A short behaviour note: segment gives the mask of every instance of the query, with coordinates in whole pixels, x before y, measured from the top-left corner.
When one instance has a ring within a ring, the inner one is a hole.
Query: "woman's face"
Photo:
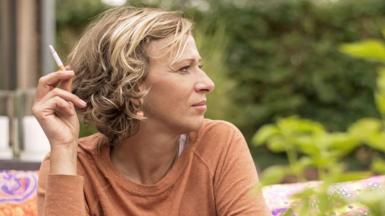
[[[182,133],[198,129],[202,124],[207,107],[206,102],[206,94],[210,92],[214,89],[214,83],[202,69],[202,64],[200,55],[198,51],[193,37],[191,35],[187,37],[186,45],[179,58],[175,61],[170,53],[161,48],[168,42],[169,38],[151,42],[146,50],[150,60],[148,75],[144,84],[150,90],[143,100],[145,121],[149,123],[154,123],[160,125],[165,125],[174,131]]]

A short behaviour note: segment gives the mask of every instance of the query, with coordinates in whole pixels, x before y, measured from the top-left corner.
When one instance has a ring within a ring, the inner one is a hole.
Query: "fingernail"
[[[87,105],[87,103],[85,101],[81,100],[81,105],[82,107],[86,107]]]

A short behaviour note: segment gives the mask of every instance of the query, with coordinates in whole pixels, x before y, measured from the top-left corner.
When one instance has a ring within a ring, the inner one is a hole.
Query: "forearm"
[[[76,151],[60,149],[60,150],[56,148],[51,151],[49,158],[43,161],[39,173],[38,205],[39,216],[64,215],[87,215],[86,210],[87,209],[85,200],[84,189],[84,177],[78,174],[76,170]]]

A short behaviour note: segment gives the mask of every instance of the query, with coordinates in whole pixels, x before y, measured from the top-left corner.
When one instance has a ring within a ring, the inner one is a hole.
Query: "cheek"
[[[146,104],[152,107],[157,107],[161,109],[164,108],[172,110],[184,108],[188,106],[188,102],[191,92],[186,86],[179,82],[163,82],[159,81],[159,82],[153,84],[151,89],[147,96],[144,99],[144,104],[146,107]]]

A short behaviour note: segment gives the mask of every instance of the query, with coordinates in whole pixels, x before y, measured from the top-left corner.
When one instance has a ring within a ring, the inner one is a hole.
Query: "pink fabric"
[[[37,194],[37,172],[31,171],[0,171],[0,216],[17,216],[21,215],[28,216],[32,216],[37,215],[36,192]]]

